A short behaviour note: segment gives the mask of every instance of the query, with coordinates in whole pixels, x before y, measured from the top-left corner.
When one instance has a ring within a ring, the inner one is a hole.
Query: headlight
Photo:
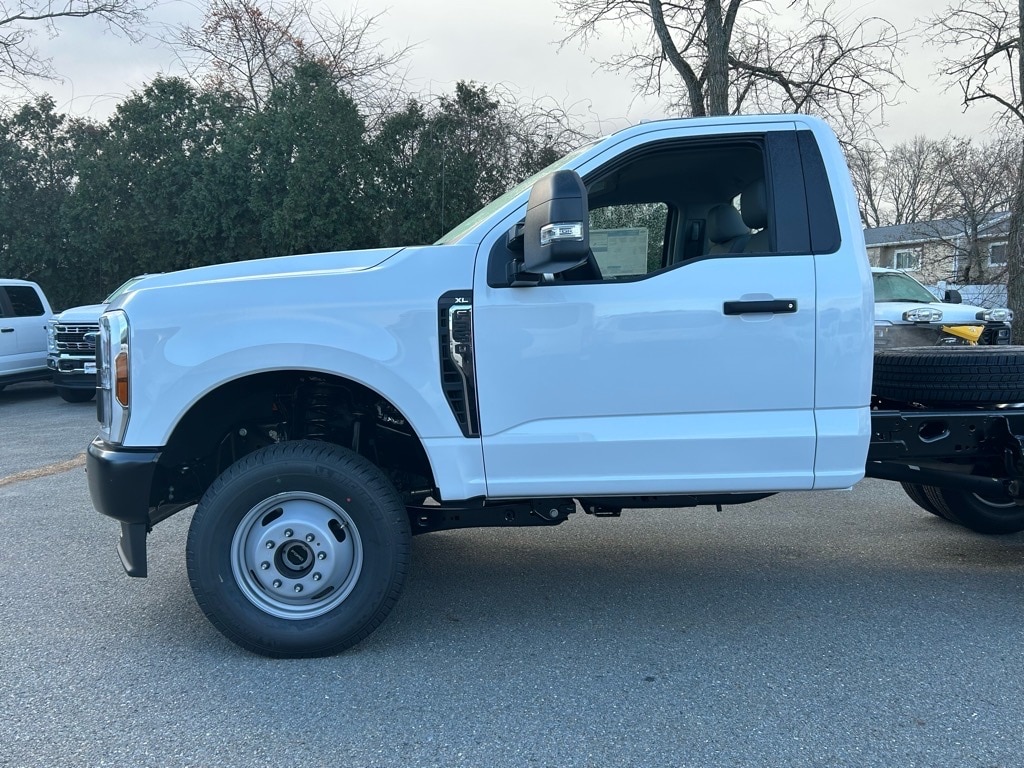
[[[105,439],[113,443],[120,443],[124,437],[130,413],[131,390],[130,379],[129,326],[127,316],[123,311],[117,310],[102,314],[100,321],[99,342],[97,346],[98,400],[98,416]]]
[[[906,322],[923,323],[938,322],[942,320],[943,314],[941,310],[931,307],[919,307],[904,312],[902,316]]]
[[[56,338],[56,329],[54,321],[49,321],[46,328],[47,338],[47,347],[48,353],[57,353]]]
[[[1013,316],[1011,311],[1006,308],[993,308],[977,312],[976,319],[988,322],[1006,322],[1011,321]]]

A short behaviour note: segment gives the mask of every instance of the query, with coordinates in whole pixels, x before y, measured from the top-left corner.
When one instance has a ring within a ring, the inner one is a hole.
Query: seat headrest
[[[744,223],[739,211],[731,204],[720,204],[712,207],[709,211],[707,217],[707,227],[708,237],[711,242],[718,244],[725,243],[738,237],[751,234],[748,228]]]
[[[743,222],[752,229],[764,229],[768,222],[768,214],[764,180],[762,179],[749,184],[743,191],[741,195],[741,209]]]

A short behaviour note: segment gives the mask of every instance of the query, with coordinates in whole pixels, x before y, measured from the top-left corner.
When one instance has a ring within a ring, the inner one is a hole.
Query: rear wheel
[[[1024,506],[1017,505],[1008,494],[980,494],[953,488],[926,487],[925,491],[928,498],[943,517],[976,532],[986,534],[1008,534],[1024,531]]]
[[[229,468],[204,495],[194,515],[188,536],[186,557],[190,582],[199,606],[214,625],[233,642],[256,653],[274,657],[321,656],[336,653],[362,640],[381,623],[399,597],[410,557],[410,525],[401,497],[379,469],[348,449],[319,442],[305,441],[272,445],[252,453]]]
[[[936,506],[929,498],[926,491],[925,486],[901,481],[900,485],[910,499],[923,509],[937,516],[944,517]]]

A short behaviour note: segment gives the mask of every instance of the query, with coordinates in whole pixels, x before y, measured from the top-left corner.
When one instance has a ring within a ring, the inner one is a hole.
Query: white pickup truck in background
[[[50,378],[46,363],[47,337],[47,324],[52,314],[51,306],[39,285],[30,281],[0,278],[0,391],[10,384],[33,381],[44,381]]]
[[[986,345],[1006,345],[1010,343],[1013,314],[1007,307],[988,308],[963,304],[959,291],[947,290],[943,302],[934,296],[930,290],[906,273],[898,270],[874,267],[872,271],[875,296],[875,349],[886,349],[912,346],[981,344]]]
[[[226,264],[146,278],[113,302],[100,319],[98,412],[101,432],[88,450],[88,485],[97,510],[121,522],[120,557],[128,574],[145,577],[147,533],[168,516],[195,504],[185,555],[190,584],[202,611],[234,643],[268,656],[309,656],[340,652],[371,633],[397,600],[407,571],[412,534],[474,526],[552,526],[576,512],[615,517],[628,508],[738,504],[783,491],[846,489],[866,475],[898,481],[922,507],[956,524],[991,534],[1024,529],[1024,412],[1003,405],[1024,401],[1024,354],[1015,347],[932,347],[875,352],[874,293],[855,195],[839,144],[825,122],[791,115],[673,120],[638,125],[584,146],[490,204],[431,246],[317,254]]]
[[[95,396],[97,379],[96,372],[96,340],[99,328],[99,317],[111,302],[145,276],[137,276],[128,280],[115,290],[101,304],[85,305],[66,309],[53,317],[47,330],[47,353],[46,364],[51,372],[58,394],[67,402],[87,402]]]

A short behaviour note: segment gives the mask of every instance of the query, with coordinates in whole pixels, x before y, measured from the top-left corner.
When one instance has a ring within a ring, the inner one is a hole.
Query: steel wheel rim
[[[997,510],[1003,510],[1019,506],[1013,500],[998,502],[993,501],[977,493],[973,493],[972,496],[980,503],[987,507]]]
[[[363,547],[355,523],[344,508],[328,498],[315,493],[292,491],[270,497],[262,501],[245,514],[235,530],[230,551],[232,573],[239,588],[248,600],[263,612],[281,619],[301,620],[323,615],[338,606],[350,595],[358,580],[363,561]]]

